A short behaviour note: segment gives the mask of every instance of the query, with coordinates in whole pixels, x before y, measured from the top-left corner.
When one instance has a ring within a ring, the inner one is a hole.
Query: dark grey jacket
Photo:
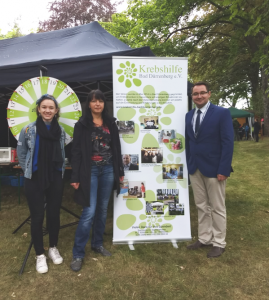
[[[74,131],[72,151],[72,161],[71,159],[72,170],[71,183],[80,183],[79,188],[75,192],[74,198],[75,202],[83,206],[90,206],[90,202],[89,195],[90,197],[91,169],[92,143],[91,139],[92,127],[88,125],[87,118],[83,116],[75,125]],[[124,176],[124,172],[121,155],[121,148],[119,136],[118,129],[115,122],[116,118],[110,118],[108,121],[108,126],[111,136],[111,146],[113,158],[113,162],[114,176],[115,180],[114,187],[117,191],[118,195],[120,191],[120,184],[119,177]]]

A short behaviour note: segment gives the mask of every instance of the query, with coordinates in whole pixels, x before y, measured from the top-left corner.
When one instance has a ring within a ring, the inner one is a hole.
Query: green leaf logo
[[[142,83],[140,79],[135,78],[136,76],[137,68],[135,68],[135,64],[133,62],[132,64],[128,61],[126,61],[124,65],[124,63],[122,63],[119,65],[120,69],[117,69],[116,72],[117,75],[120,75],[118,79],[119,82],[121,83],[125,82],[125,86],[129,89],[132,85],[133,84],[136,86],[140,86]]]

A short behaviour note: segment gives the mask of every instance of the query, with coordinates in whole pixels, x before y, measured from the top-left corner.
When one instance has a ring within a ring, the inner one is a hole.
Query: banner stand
[[[191,240],[190,216],[188,186],[188,175],[185,154],[185,116],[188,110],[187,83],[187,70],[188,62],[187,58],[135,57],[123,57],[115,56],[113,60],[113,109],[120,135],[122,155],[125,174],[118,197],[114,196],[113,244],[128,244],[130,250],[134,250],[134,243],[171,242],[174,248],[178,248],[177,242]]]

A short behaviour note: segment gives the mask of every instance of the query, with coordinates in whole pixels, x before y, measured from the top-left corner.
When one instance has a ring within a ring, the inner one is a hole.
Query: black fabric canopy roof
[[[60,79],[65,82],[91,81],[94,80],[111,80],[112,76],[112,64],[111,60],[112,56],[154,56],[149,47],[145,47],[136,49],[131,48],[110,34],[100,26],[98,22],[93,22],[88,24],[71,28],[36,34],[30,34],[26,36],[12,39],[0,40],[0,88],[3,87],[18,85],[30,78],[39,76],[39,65],[44,65],[49,71],[48,75]]]
[[[28,79],[40,76],[40,67],[41,65],[48,69],[48,73],[42,73],[47,76],[57,78],[69,85],[77,94],[82,103],[91,89],[100,88],[105,94],[108,100],[113,100],[112,81],[112,56],[138,56],[143,57],[154,56],[149,47],[145,47],[133,49],[128,46],[110,34],[97,22],[93,22],[88,24],[71,28],[42,33],[31,34],[22,37],[4,40],[0,40],[0,137],[7,136],[8,129],[6,119],[6,108],[11,95],[16,88],[22,83]],[[6,146],[10,144],[7,140],[0,138],[0,146]],[[188,93],[189,97],[191,93],[190,89],[192,85],[188,82]],[[15,146],[15,141],[11,141],[11,145]]]

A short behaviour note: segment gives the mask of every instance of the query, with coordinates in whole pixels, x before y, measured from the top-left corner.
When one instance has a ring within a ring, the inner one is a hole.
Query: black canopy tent
[[[140,57],[154,56],[149,47],[145,47],[133,49],[128,46],[110,34],[100,26],[98,22],[94,22],[84,25],[55,31],[33,34],[18,38],[1,40],[0,43],[0,146],[16,146],[16,142],[12,135],[9,142],[8,127],[6,120],[6,108],[11,95],[16,88],[23,82],[28,79],[40,76],[40,66],[44,66],[48,71],[45,75],[60,79],[69,85],[77,94],[81,102],[84,102],[88,93],[93,89],[99,88],[105,93],[108,100],[113,100],[112,81],[112,56],[142,56]],[[190,95],[191,84],[188,82],[188,95]]]

